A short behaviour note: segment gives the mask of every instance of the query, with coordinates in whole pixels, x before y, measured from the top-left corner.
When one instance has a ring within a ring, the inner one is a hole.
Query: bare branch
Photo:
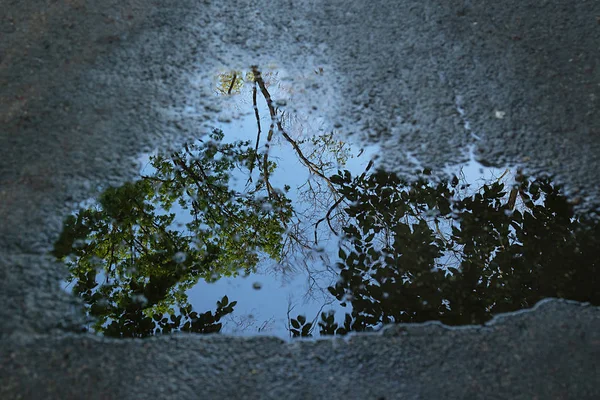
[[[337,201],[330,207],[325,217],[322,218],[316,222],[314,230],[315,244],[318,243],[317,230],[320,223],[326,220],[330,229],[336,236],[338,235],[336,231],[332,226],[330,220],[330,215],[333,210],[344,200],[344,197],[339,197]]]
[[[264,97],[265,97],[272,121],[271,127],[275,121],[278,129],[282,135],[292,146],[301,160],[309,169],[312,172],[326,181],[330,185],[331,189],[335,191],[329,179],[319,170],[317,166],[313,163],[305,156],[295,140],[292,139],[284,130],[280,120],[277,117],[277,111],[273,104],[273,101],[262,77],[260,72],[256,66],[252,67],[255,81],[258,85]],[[272,128],[268,135],[272,136]]]
[[[227,93],[229,96],[231,93],[237,78],[237,75],[235,71],[233,74],[231,83]]]
[[[252,159],[249,171],[250,173],[249,182],[253,181],[251,175],[253,171],[255,163],[255,160],[258,154],[258,149],[260,140],[261,132],[261,126],[259,112],[257,104],[257,85],[254,81],[253,92],[253,105],[255,116],[257,123],[257,137],[255,147],[255,152]]]

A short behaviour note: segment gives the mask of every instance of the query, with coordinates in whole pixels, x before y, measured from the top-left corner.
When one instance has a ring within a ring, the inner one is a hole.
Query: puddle
[[[140,180],[105,190],[95,203],[87,203],[66,222],[53,254],[68,264],[70,275],[63,286],[82,298],[90,319],[88,330],[114,337],[141,337],[178,331],[246,335],[268,334],[282,337],[340,335],[353,331],[377,330],[387,323],[438,320],[451,325],[480,324],[498,313],[528,308],[547,296],[599,303],[597,269],[600,238],[597,223],[572,211],[579,199],[567,199],[549,177],[525,177],[519,168],[487,168],[474,161],[442,171],[417,170],[408,179],[385,171],[377,159],[380,149],[347,142],[329,123],[316,117],[287,111],[293,89],[278,71],[253,69],[221,73],[213,82],[214,94],[222,100],[221,118],[197,140],[171,152],[158,151],[141,157]],[[323,74],[318,68],[310,73]]]

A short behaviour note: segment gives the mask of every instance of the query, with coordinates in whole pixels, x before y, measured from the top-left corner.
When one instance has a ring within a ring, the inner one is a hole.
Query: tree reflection
[[[102,194],[96,207],[82,210],[67,219],[54,251],[56,257],[67,262],[74,293],[82,297],[91,316],[95,317],[94,330],[113,336],[146,336],[153,333],[180,330],[198,332],[214,332],[220,330],[219,318],[233,311],[234,304],[225,297],[217,303],[216,312],[193,313],[184,293],[200,279],[211,281],[223,276],[237,275],[240,270],[251,274],[262,253],[279,260],[282,252],[281,237],[291,216],[291,205],[284,192],[266,189],[263,179],[239,192],[230,187],[232,169],[246,168],[255,154],[248,142],[224,143],[222,131],[214,131],[208,138],[165,157],[160,155],[150,158],[155,173],[117,188],[110,188]],[[171,211],[176,202],[181,209],[189,211],[189,222],[185,224],[186,230],[174,227],[175,213]],[[269,164],[268,168],[273,171],[275,164]]]
[[[341,170],[352,155],[347,144],[336,139],[334,131],[301,136],[272,99],[270,89],[276,86],[275,74],[263,74],[256,66],[248,72],[236,71],[219,76],[218,93],[235,96],[249,83],[257,129],[255,141],[226,142],[220,129],[172,154],[151,156],[152,173],[141,176],[139,180],[105,190],[96,205],[67,218],[53,254],[68,265],[73,292],[83,299],[94,331],[117,337],[140,337],[176,331],[208,333],[221,331],[223,317],[232,313],[237,302],[223,296],[212,311],[194,312],[185,293],[200,280],[215,281],[221,277],[253,273],[261,260],[268,258],[280,264],[308,263],[327,235],[340,238],[339,261],[335,266],[325,256],[321,259],[339,275],[339,281],[328,289],[334,300],[352,308],[340,322],[331,311],[320,313],[320,320],[309,321],[302,315],[288,319],[290,336],[311,336],[317,327],[321,336],[372,330],[389,323],[438,320],[451,325],[484,323],[497,313],[526,308],[547,297],[560,297],[600,304],[597,273],[600,230],[596,222],[576,214],[565,196],[548,178],[530,179],[518,173],[516,185],[507,188],[499,179],[470,194],[464,192],[457,177],[448,182],[434,178],[430,171],[422,171],[408,181],[383,170],[371,171],[372,161],[360,175]],[[276,141],[290,146],[299,163],[310,175],[297,189],[294,205],[289,197],[290,184],[280,188],[272,182],[277,166],[272,151]],[[263,135],[258,100],[265,101],[269,120],[267,132]],[[176,226],[187,212],[183,226]],[[242,175],[241,185],[232,178]]]
[[[315,204],[330,201],[324,195],[337,195],[326,174],[340,166],[339,162],[331,163],[329,149],[334,149],[333,158],[344,161],[349,157],[347,146],[334,138],[332,133],[301,140],[293,139],[284,126],[283,112],[276,107],[268,88],[277,81],[274,73],[263,73],[254,66],[250,72],[235,71],[220,75],[217,90],[220,95],[238,95],[246,83],[252,84],[254,110],[258,129],[255,144],[249,141],[225,142],[223,131],[215,130],[205,139],[185,145],[181,151],[150,157],[153,173],[141,176],[139,180],[108,189],[102,193],[96,205],[67,218],[61,236],[55,245],[54,256],[66,262],[70,272],[69,280],[75,294],[82,297],[94,331],[116,337],[141,337],[180,330],[201,333],[219,332],[222,327],[221,318],[233,312],[235,304],[225,296],[217,303],[216,310],[199,313],[193,311],[185,293],[200,280],[214,281],[223,276],[236,276],[239,272],[252,273],[260,259],[266,257],[280,263],[297,248],[310,249],[311,240],[301,227],[303,216],[296,212],[286,194],[290,187],[286,185],[281,189],[273,185],[271,178],[277,167],[269,153],[270,145],[277,139],[282,139],[292,146],[301,163],[330,188],[328,193],[322,192],[322,182],[306,182]],[[261,138],[260,114],[257,104],[259,95],[265,100],[271,121],[266,137]],[[233,190],[232,174],[240,172],[248,178],[243,188]],[[182,218],[188,220],[183,227],[176,225]]]
[[[270,196],[272,191],[272,174],[268,168],[276,144],[281,146],[289,145],[299,163],[309,174],[309,178],[295,189],[298,199],[293,208],[293,214],[287,226],[287,233],[283,236],[285,257],[278,263],[280,267],[284,265],[289,269],[295,269],[294,263],[307,264],[307,260],[313,260],[313,250],[323,238],[319,237],[319,226],[323,221],[335,233],[334,225],[339,228],[347,216],[337,210],[342,199],[328,177],[339,169],[344,167],[349,158],[354,157],[348,144],[338,139],[333,131],[320,132],[304,131],[303,122],[278,107],[279,102],[273,97],[272,92],[292,92],[293,88],[282,86],[277,73],[261,71],[257,66],[252,66],[249,72],[233,71],[219,75],[218,94],[241,94],[244,87],[249,87],[256,126],[255,152],[256,158],[251,159],[248,183],[253,181],[252,172],[257,168],[261,173],[259,179],[263,179]],[[268,129],[262,124],[266,107]],[[311,268],[305,265],[305,270],[311,275]],[[224,89],[230,87],[238,88],[232,91]],[[315,74],[321,74],[323,70],[317,70]],[[261,101],[265,104],[261,112]]]
[[[376,329],[387,323],[438,320],[451,325],[484,323],[495,314],[530,307],[543,298],[558,297],[600,304],[598,272],[600,240],[598,224],[590,219],[576,215],[567,199],[549,179],[543,178],[531,180],[518,174],[516,186],[508,189],[499,181],[486,185],[473,195],[461,197],[456,176],[451,182],[433,183],[426,170],[411,184],[393,174],[379,170],[373,174],[354,177],[347,171],[339,173],[331,178],[339,191],[350,203],[344,210],[353,220],[343,228],[345,239],[340,248],[340,281],[328,290],[344,305],[351,304],[352,311],[347,313],[343,322],[336,322],[332,313],[322,313],[319,323],[320,334],[327,335]],[[515,207],[518,196],[520,207]]]

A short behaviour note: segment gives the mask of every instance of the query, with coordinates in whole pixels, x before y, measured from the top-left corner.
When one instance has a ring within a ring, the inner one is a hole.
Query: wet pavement
[[[438,321],[453,325],[482,324],[499,313],[528,308],[548,296],[600,304],[596,266],[600,235],[597,221],[573,210],[581,198],[569,198],[550,177],[526,177],[522,168],[489,169],[475,162],[439,173],[419,168],[405,178],[385,170],[385,165],[376,160],[377,148],[361,149],[340,139],[341,132],[325,130],[318,120],[284,110],[296,88],[287,84],[281,71],[253,69],[219,74],[214,95],[228,97],[223,113],[238,114],[233,121],[216,124],[202,137],[170,153],[161,149],[144,157],[138,180],[103,190],[94,202],[84,205],[67,219],[52,254],[70,269],[64,287],[83,300],[88,320],[83,329],[116,337],[140,337],[177,332],[256,334],[270,334],[284,338],[325,336],[377,330],[388,323]]]
[[[0,313],[2,398],[84,398],[190,397],[203,390],[210,397],[495,398],[597,398],[598,315],[596,191],[597,167],[599,6],[594,2],[563,2],[453,5],[411,4],[401,9],[373,5],[300,2],[273,7],[256,3],[198,4],[166,3],[152,8],[126,1],[112,7],[83,2],[10,4],[1,26],[0,70],[2,117],[0,177]],[[294,294],[313,288],[312,301],[280,304],[272,327],[268,327],[273,311],[251,300],[271,290],[297,267],[302,273]],[[284,343],[275,338],[255,337],[166,335],[140,340],[99,337],[143,337],[178,331],[205,333],[217,332],[290,336],[336,336],[325,340]],[[459,171],[469,159],[469,150],[489,173],[486,179]],[[544,301],[533,310],[509,315],[484,326],[494,315],[532,307],[548,296],[593,303]],[[453,329],[436,324],[384,326],[393,322],[426,322],[468,326]],[[201,281],[236,282],[211,291]],[[240,281],[250,294],[238,299]],[[249,275],[243,282],[227,275]],[[171,210],[188,217],[168,217]]]

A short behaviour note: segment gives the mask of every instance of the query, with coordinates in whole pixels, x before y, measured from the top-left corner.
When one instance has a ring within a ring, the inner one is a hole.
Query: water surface
[[[377,160],[378,148],[351,143],[326,122],[312,116],[287,111],[293,90],[276,70],[254,67],[244,71],[221,72],[213,83],[214,95],[226,104],[218,121],[178,150],[159,150],[141,157],[140,179],[118,187],[106,188],[98,198],[68,218],[53,254],[67,263],[70,273],[66,287],[82,299],[90,320],[86,328],[113,337],[143,337],[177,331],[247,335],[268,334],[284,337],[331,335],[376,330],[389,323],[439,320],[450,325],[482,324],[495,314],[530,307],[547,296],[600,303],[597,276],[599,233],[597,222],[573,211],[579,199],[566,197],[550,176],[526,176],[521,166],[488,169],[474,162],[433,172],[414,159],[414,174],[399,176]],[[318,68],[309,73],[324,74]]]

